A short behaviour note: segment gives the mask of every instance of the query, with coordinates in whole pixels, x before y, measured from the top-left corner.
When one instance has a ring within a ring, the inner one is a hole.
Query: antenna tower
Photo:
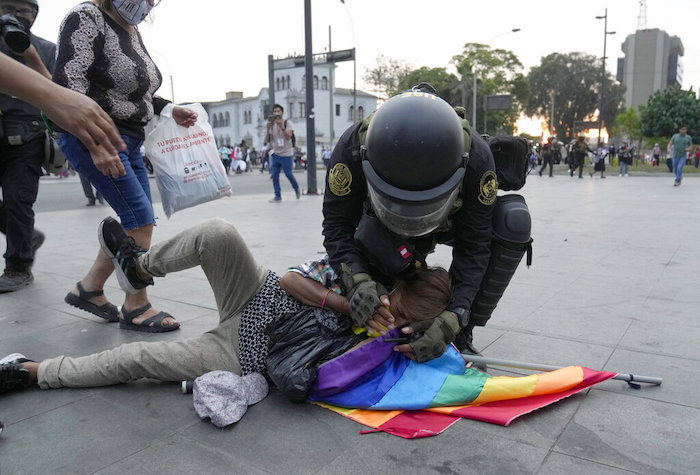
[[[646,0],[639,0],[639,8],[638,21],[637,30],[643,30],[647,28],[646,4]]]

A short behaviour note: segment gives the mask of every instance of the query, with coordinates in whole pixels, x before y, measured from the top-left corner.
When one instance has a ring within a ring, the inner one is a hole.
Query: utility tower
[[[645,30],[647,27],[646,4],[646,0],[639,0],[639,10],[638,19],[637,30]]]

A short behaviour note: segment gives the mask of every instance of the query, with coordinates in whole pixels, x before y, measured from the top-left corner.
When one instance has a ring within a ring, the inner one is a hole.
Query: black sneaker
[[[32,273],[29,271],[21,271],[6,269],[0,277],[0,293],[12,292],[20,289],[32,283],[34,279]]]
[[[138,264],[137,260],[139,256],[145,253],[145,249],[137,245],[132,237],[128,236],[120,224],[113,217],[108,217],[101,222],[98,229],[98,236],[103,251],[110,257],[113,262],[120,287],[126,292],[133,294],[154,283],[152,279],[146,280],[142,279],[137,272]]]
[[[0,393],[8,392],[17,389],[26,388],[32,386],[29,376],[29,371],[23,368],[20,363],[32,361],[26,358],[21,354],[15,353],[5,357],[0,360]]]

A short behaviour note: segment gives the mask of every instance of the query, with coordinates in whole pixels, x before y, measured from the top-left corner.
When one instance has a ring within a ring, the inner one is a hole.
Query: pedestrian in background
[[[619,167],[619,176],[629,176],[628,169],[629,165],[632,161],[632,151],[627,143],[625,141],[618,151]]]
[[[594,160],[594,170],[590,174],[591,178],[593,177],[594,173],[600,171],[601,177],[602,179],[606,178],[605,173],[604,174],[606,168],[605,163],[605,159],[608,154],[608,149],[600,142],[595,153]]]
[[[652,151],[652,166],[659,166],[660,161],[661,149],[658,143],[655,143],[654,147]]]
[[[675,176],[674,182],[674,186],[680,186],[682,179],[682,174],[683,168],[687,159],[687,152],[689,151],[692,144],[692,137],[687,134],[687,126],[681,126],[678,133],[674,134],[671,138],[667,146],[669,157],[672,158],[672,165]]]
[[[573,144],[571,148],[571,161],[570,176],[573,177],[577,169],[579,170],[578,175],[579,178],[583,178],[582,173],[586,158],[589,152],[593,153],[585,142],[585,135],[581,132],[577,139]]]
[[[266,141],[271,144],[270,170],[271,170],[274,192],[274,198],[269,202],[274,203],[281,203],[281,190],[279,180],[280,171],[283,171],[293,188],[297,199],[300,199],[300,188],[292,172],[294,156],[294,147],[292,143],[292,137],[294,132],[293,125],[290,121],[283,118],[284,107],[276,103],[273,107],[273,115],[268,118]]]
[[[95,190],[97,193],[93,192],[93,188],[90,182],[86,177],[79,173],[80,180],[85,196],[88,200],[87,206],[95,206],[97,200],[100,204],[104,204],[104,200],[102,195],[99,190]]]

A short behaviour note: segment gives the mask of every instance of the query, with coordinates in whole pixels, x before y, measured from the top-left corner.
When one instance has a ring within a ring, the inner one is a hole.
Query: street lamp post
[[[473,73],[473,89],[472,112],[472,126],[474,127],[476,124],[476,111],[477,89],[477,73],[475,65],[472,65]],[[516,33],[522,30],[519,28],[514,28],[509,31],[501,33],[495,36],[487,41],[487,45],[490,45],[491,42],[498,38],[512,33]]]
[[[348,7],[344,0],[339,0],[345,7],[347,13],[351,24],[351,30],[353,49],[352,47],[353,53],[353,107],[352,111],[351,122],[354,123],[357,112],[357,107],[356,72],[356,55],[355,44],[354,27],[354,23]]]
[[[612,35],[616,33],[615,31],[607,32],[607,7],[603,16],[596,16],[596,19],[604,19],[604,42],[602,62],[601,77],[601,94],[599,111],[598,126],[598,144],[600,143],[603,123],[602,119],[604,103],[605,87],[605,75],[606,53],[607,36]]]

